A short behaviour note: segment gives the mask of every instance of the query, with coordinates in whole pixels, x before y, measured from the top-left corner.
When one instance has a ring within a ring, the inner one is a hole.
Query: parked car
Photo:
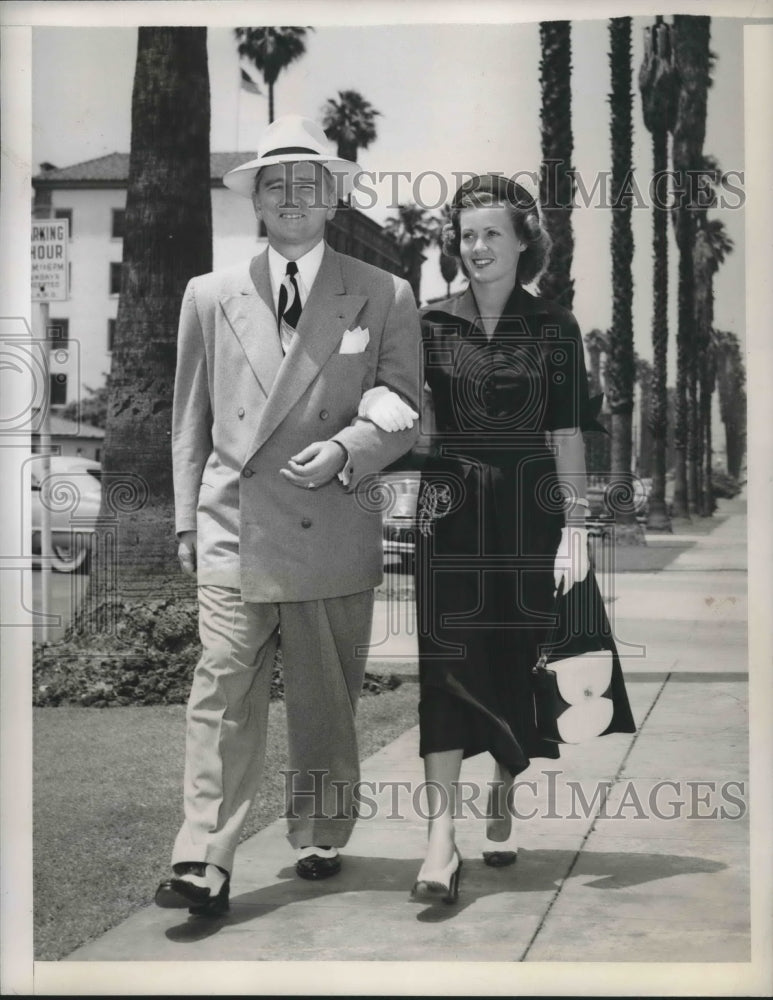
[[[614,483],[610,484],[607,476],[593,476],[586,495],[590,505],[589,515],[586,522],[591,536],[606,537],[612,534],[614,522],[613,509],[615,505],[615,495],[617,491]],[[646,524],[652,487],[652,479],[635,476],[632,478],[633,504],[635,515],[640,524]]]
[[[32,553],[39,555],[41,551],[41,531],[43,503],[50,511],[52,546],[52,570],[63,573],[86,572],[88,568],[92,538],[101,504],[101,467],[98,462],[75,456],[50,456],[50,474],[44,478],[43,462],[40,456],[35,456],[25,465],[29,475]]]
[[[388,490],[388,501],[383,514],[384,566],[390,568],[398,568],[405,572],[412,572],[416,529],[416,513],[420,476],[418,472],[386,473],[382,478]],[[614,521],[609,509],[608,486],[599,476],[597,481],[588,487],[587,496],[590,503],[590,512],[586,523],[591,537],[606,537],[612,533]],[[642,523],[646,522],[652,479],[635,477],[633,481],[634,503],[637,519]]]
[[[384,566],[408,572],[413,572],[413,567],[416,524],[416,513],[420,476],[419,472],[398,472],[386,474],[381,478],[386,488],[386,502],[383,514],[383,524]]]

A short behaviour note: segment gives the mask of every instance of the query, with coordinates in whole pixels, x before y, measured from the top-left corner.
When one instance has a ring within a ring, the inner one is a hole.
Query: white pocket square
[[[343,335],[338,353],[345,354],[352,354],[364,352],[369,342],[370,337],[368,328],[362,328],[358,326],[353,329],[346,330]]]

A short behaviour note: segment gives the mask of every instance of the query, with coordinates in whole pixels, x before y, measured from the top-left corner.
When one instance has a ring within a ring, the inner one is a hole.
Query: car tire
[[[88,574],[91,554],[90,539],[73,533],[68,542],[52,541],[52,553],[51,566],[54,572],[69,574],[74,573]]]

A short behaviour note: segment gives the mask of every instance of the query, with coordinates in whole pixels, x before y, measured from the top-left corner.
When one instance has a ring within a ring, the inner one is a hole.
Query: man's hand
[[[197,567],[197,532],[193,530],[181,532],[178,539],[178,558],[183,572],[187,575],[195,575]]]
[[[557,590],[562,579],[564,583],[562,594],[566,595],[574,584],[582,582],[586,577],[589,571],[588,532],[584,526],[564,526],[556,554],[554,566],[554,583]]]
[[[378,386],[366,391],[363,395],[358,408],[358,416],[371,420],[381,429],[388,432],[410,429],[419,415],[398,395],[384,386]]]
[[[289,460],[287,467],[280,470],[280,474],[298,488],[313,489],[324,485],[342,470],[346,462],[346,452],[342,445],[329,440],[312,443]]]

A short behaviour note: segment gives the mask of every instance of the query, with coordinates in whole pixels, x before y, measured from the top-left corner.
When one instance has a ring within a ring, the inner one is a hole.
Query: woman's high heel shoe
[[[511,834],[507,841],[497,842],[489,840],[487,842],[488,847],[482,851],[483,860],[485,864],[491,867],[505,867],[514,864],[517,860],[517,846],[514,834],[511,830]]]
[[[458,849],[454,845],[454,855],[449,864],[442,869],[426,872],[423,865],[411,892],[411,899],[415,901],[435,901],[440,900],[449,904],[455,903],[458,898],[459,887],[462,864],[462,859]]]
[[[507,837],[503,840],[492,840],[487,835],[486,846],[482,852],[484,863],[491,867],[505,867],[514,864],[517,859],[517,845],[515,825],[512,814],[507,809],[504,814],[504,818],[509,818]],[[493,802],[493,789],[489,799],[489,816],[496,815],[492,810]]]

